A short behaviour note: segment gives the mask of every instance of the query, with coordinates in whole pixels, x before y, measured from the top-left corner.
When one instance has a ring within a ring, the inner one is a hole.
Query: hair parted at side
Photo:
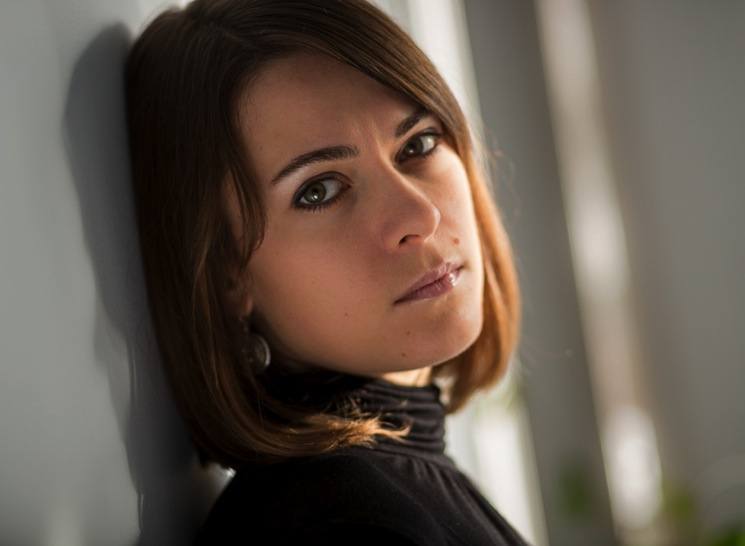
[[[149,305],[161,358],[172,392],[203,463],[213,461],[224,467],[237,467],[249,461],[275,462],[286,458],[323,453],[347,445],[372,443],[376,434],[400,438],[407,430],[391,431],[375,416],[342,417],[284,403],[271,395],[259,376],[252,373],[238,347],[238,329],[226,310],[222,294],[230,278],[229,268],[244,270],[254,249],[261,244],[267,220],[258,188],[246,165],[238,119],[238,100],[265,62],[301,50],[320,52],[349,65],[406,96],[439,117],[469,176],[484,260],[484,326],[475,343],[459,356],[432,369],[434,378],[447,378],[446,409],[449,414],[461,408],[476,391],[492,386],[503,376],[519,336],[520,300],[511,247],[483,170],[477,164],[467,122],[451,91],[428,58],[390,18],[365,0],[195,0],[183,8],[170,8],[156,16],[134,41],[126,62],[126,106],[135,206]],[[240,245],[233,240],[221,197],[225,184],[230,184],[241,208],[244,238]]]

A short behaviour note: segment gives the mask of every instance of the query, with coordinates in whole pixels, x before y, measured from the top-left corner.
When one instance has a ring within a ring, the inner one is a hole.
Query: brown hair
[[[427,57],[391,19],[364,0],[195,0],[184,8],[170,8],[153,19],[135,41],[126,62],[126,100],[133,183],[139,233],[149,304],[162,361],[176,402],[202,460],[233,468],[251,460],[274,462],[285,458],[316,454],[347,445],[372,443],[376,434],[398,437],[407,432],[384,429],[378,418],[359,414],[346,417],[282,402],[265,389],[260,376],[251,372],[237,346],[234,320],[226,310],[222,294],[229,280],[228,267],[236,264],[243,270],[263,237],[267,218],[243,155],[237,112],[239,96],[266,61],[300,50],[320,52],[349,65],[406,96],[439,117],[468,174],[480,234],[485,269],[484,326],[477,340],[463,354],[434,368],[432,377],[450,380],[444,392],[448,414],[460,409],[477,390],[493,386],[505,372],[519,334],[520,302],[511,249],[483,170],[477,165],[467,122],[451,91]],[[244,238],[241,247],[231,237],[230,225],[221,200],[221,187],[231,183],[241,209]]]

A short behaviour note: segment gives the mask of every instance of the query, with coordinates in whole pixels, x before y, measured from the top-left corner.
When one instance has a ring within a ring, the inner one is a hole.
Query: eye
[[[317,211],[334,203],[347,190],[341,189],[342,183],[335,179],[327,177],[312,181],[305,185],[298,193],[298,198],[294,200],[293,206],[298,209],[312,211]]]
[[[441,137],[441,133],[431,131],[418,134],[408,141],[400,153],[398,160],[403,161],[413,157],[421,157],[426,156],[435,150]]]

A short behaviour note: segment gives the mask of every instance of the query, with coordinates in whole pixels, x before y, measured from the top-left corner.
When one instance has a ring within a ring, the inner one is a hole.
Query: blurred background
[[[448,420],[448,451],[506,517],[535,545],[720,546],[745,544],[745,109],[745,2],[678,0],[374,0],[416,38],[444,75],[467,113],[515,251],[524,301],[521,343],[505,380]],[[0,543],[13,545],[186,544],[230,473],[200,471],[160,374],[144,297],[129,186],[121,75],[122,63],[133,34],[168,2],[152,0],[0,0],[0,374]]]

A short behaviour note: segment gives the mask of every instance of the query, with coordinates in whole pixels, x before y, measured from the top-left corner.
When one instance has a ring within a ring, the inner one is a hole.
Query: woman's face
[[[414,103],[356,70],[322,55],[301,53],[269,63],[244,94],[241,116],[247,155],[262,194],[268,221],[264,241],[251,257],[246,284],[249,290],[234,312],[241,316],[251,314],[253,326],[269,340],[274,358],[298,367],[319,366],[326,369],[384,378],[435,365],[459,355],[475,341],[482,329],[483,263],[468,179],[461,159],[441,135],[444,128],[436,117],[421,113]],[[454,287],[439,296],[397,303],[410,286],[444,261],[462,267]],[[225,193],[235,236],[240,237],[237,207],[233,193]]]

